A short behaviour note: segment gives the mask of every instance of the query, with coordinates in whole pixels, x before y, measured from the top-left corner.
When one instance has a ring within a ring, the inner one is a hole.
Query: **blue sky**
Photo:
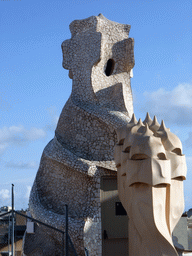
[[[109,0],[73,0],[69,1],[63,0],[32,0],[0,0],[0,54],[1,58],[0,65],[0,205],[10,205],[10,194],[11,184],[15,183],[15,203],[17,209],[27,208],[29,192],[37,171],[43,149],[54,136],[54,132],[59,115],[71,91],[71,81],[68,77],[68,71],[62,68],[62,60],[61,43],[65,40],[70,38],[69,23],[76,19],[83,19],[101,13],[107,18],[114,21],[131,25],[130,37],[135,38],[135,66],[133,70],[132,87],[134,99],[134,110],[137,118],[144,118],[148,110],[151,116],[157,115],[159,123],[164,118],[166,126],[179,136],[183,143],[183,151],[187,158],[188,174],[185,183],[185,200],[186,210],[192,207],[192,75],[192,18],[191,14],[192,8],[192,0]]]

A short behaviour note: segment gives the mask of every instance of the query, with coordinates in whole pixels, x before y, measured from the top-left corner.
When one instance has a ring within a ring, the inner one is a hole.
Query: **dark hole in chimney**
[[[110,76],[113,72],[115,63],[113,59],[109,59],[107,62],[106,68],[105,71],[106,76]]]

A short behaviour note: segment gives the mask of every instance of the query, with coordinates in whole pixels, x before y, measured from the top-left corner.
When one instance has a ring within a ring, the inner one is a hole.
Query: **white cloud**
[[[46,136],[46,132],[42,129],[34,127],[33,126],[30,130],[24,129],[23,132],[23,138],[24,136],[25,140],[30,141],[34,141],[45,137]]]
[[[192,127],[192,84],[180,84],[171,90],[166,90],[165,88],[161,88],[156,91],[150,92],[145,92],[143,95],[143,101],[138,100],[136,94],[135,106],[140,112],[144,113],[149,112],[152,119],[155,114],[160,124],[163,119],[167,127],[173,126],[178,127],[177,132],[179,133],[179,127],[188,127],[187,131],[188,133],[188,137],[186,140],[186,131],[185,134],[182,130],[182,134],[178,134],[180,138],[183,137],[183,146],[186,146],[188,148],[192,147],[192,131],[189,131],[189,128]]]
[[[8,147],[8,143],[4,143],[0,142],[0,155],[5,152],[5,151]]]
[[[158,89],[157,91],[151,92],[144,92],[144,103],[139,102],[138,106],[136,101],[135,103],[141,112],[148,112],[152,115],[156,115],[160,121],[160,119],[165,120],[167,124],[182,125],[192,125],[192,84],[181,84],[169,91],[163,88]]]
[[[191,208],[192,208],[192,180],[187,179],[187,180],[184,181],[184,191],[185,205],[185,209],[187,210]]]
[[[187,168],[188,172],[187,170],[187,180],[191,180],[192,182],[192,156],[186,156]],[[191,184],[192,186],[192,183]]]
[[[27,186],[27,191],[25,197],[25,198],[29,199],[30,194],[31,190],[31,186]]]
[[[8,189],[1,189],[0,192],[0,198],[4,200],[11,198],[10,197],[10,193]]]
[[[189,147],[187,148],[192,147],[192,132],[189,132],[188,134],[188,138],[186,139],[184,143],[186,147]]]
[[[19,183],[19,182],[14,184],[14,201],[15,209],[18,210],[23,208],[24,209],[28,208],[29,198],[30,193],[32,185],[32,183]],[[11,184],[7,184],[6,186],[6,188],[4,184],[2,185],[0,185],[0,206],[7,206],[11,205]]]
[[[56,108],[53,106],[52,106],[47,109],[50,117],[51,119],[50,123],[47,125],[46,126],[46,130],[50,131],[52,131],[50,132],[55,131],[57,123],[58,123],[59,117],[56,112]]]
[[[11,161],[6,163],[6,167],[10,168],[19,169],[37,169],[38,167],[38,163],[35,161],[23,162],[21,161],[17,162]]]
[[[33,127],[29,129],[23,128],[25,127],[21,125],[19,126],[4,127],[0,129],[0,154],[4,153],[6,149],[10,147],[11,146],[20,146],[25,145],[26,141],[27,142],[38,140],[43,138],[47,135],[46,134],[45,130],[39,128]]]

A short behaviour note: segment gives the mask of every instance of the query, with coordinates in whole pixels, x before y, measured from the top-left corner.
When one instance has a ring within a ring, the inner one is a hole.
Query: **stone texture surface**
[[[142,123],[141,119],[137,122],[133,113],[132,119],[129,124],[117,129],[117,133],[118,143],[115,149],[115,159],[118,170],[118,189],[119,197],[129,217],[129,255],[134,256],[142,255],[143,256],[155,255],[159,256],[166,255],[178,255],[172,241],[172,233],[182,214],[184,209],[184,205],[183,182],[186,178],[186,170],[187,172],[185,157],[182,153],[182,147],[181,142],[178,137],[166,128],[163,121],[160,126],[155,116],[153,122],[147,113],[146,119]]]
[[[63,67],[69,70],[69,76],[72,80],[72,92],[60,115],[54,138],[46,147],[43,152],[38,172],[33,185],[30,197],[29,206],[32,217],[61,229],[65,229],[64,207],[67,203],[69,207],[69,233],[77,251],[78,255],[84,255],[84,246],[89,250],[89,256],[98,256],[102,254],[101,214],[100,191],[100,177],[106,175],[116,175],[116,168],[113,155],[114,147],[117,141],[116,129],[129,123],[133,111],[132,96],[130,81],[130,74],[134,64],[133,49],[134,41],[129,36],[130,26],[110,21],[100,14],[86,19],[73,21],[70,25],[71,39],[62,42],[63,62]],[[38,239],[38,234],[44,232],[46,238],[46,230],[35,233],[34,245]],[[58,241],[57,237],[51,236],[53,246]],[[34,255],[32,251],[26,250],[26,256]]]

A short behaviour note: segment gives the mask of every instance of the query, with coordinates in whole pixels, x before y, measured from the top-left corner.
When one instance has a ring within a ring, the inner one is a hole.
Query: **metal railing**
[[[0,220],[2,221],[4,216],[8,215],[11,219],[11,229],[9,224],[9,227],[7,236],[5,233],[6,240],[5,238],[5,245],[10,243],[11,241],[11,254],[12,256],[16,256],[15,250],[17,237],[15,240],[15,235],[16,231],[15,227],[15,223],[17,219],[17,215],[21,216],[21,217],[29,220],[40,226],[45,227],[50,230],[57,232],[57,237],[58,236],[60,237],[58,234],[60,234],[62,238],[59,240],[63,241],[61,243],[61,256],[69,256],[69,248],[71,249],[70,251],[72,252],[74,256],[78,256],[74,246],[72,242],[68,232],[69,228],[68,221],[68,205],[65,205],[65,231],[61,230],[57,228],[42,222],[32,217],[28,216],[24,214],[19,211],[15,211],[14,208],[14,186],[12,183],[12,210],[9,211],[0,215]]]
[[[89,256],[89,254],[87,248],[84,248],[85,254],[85,256]]]

